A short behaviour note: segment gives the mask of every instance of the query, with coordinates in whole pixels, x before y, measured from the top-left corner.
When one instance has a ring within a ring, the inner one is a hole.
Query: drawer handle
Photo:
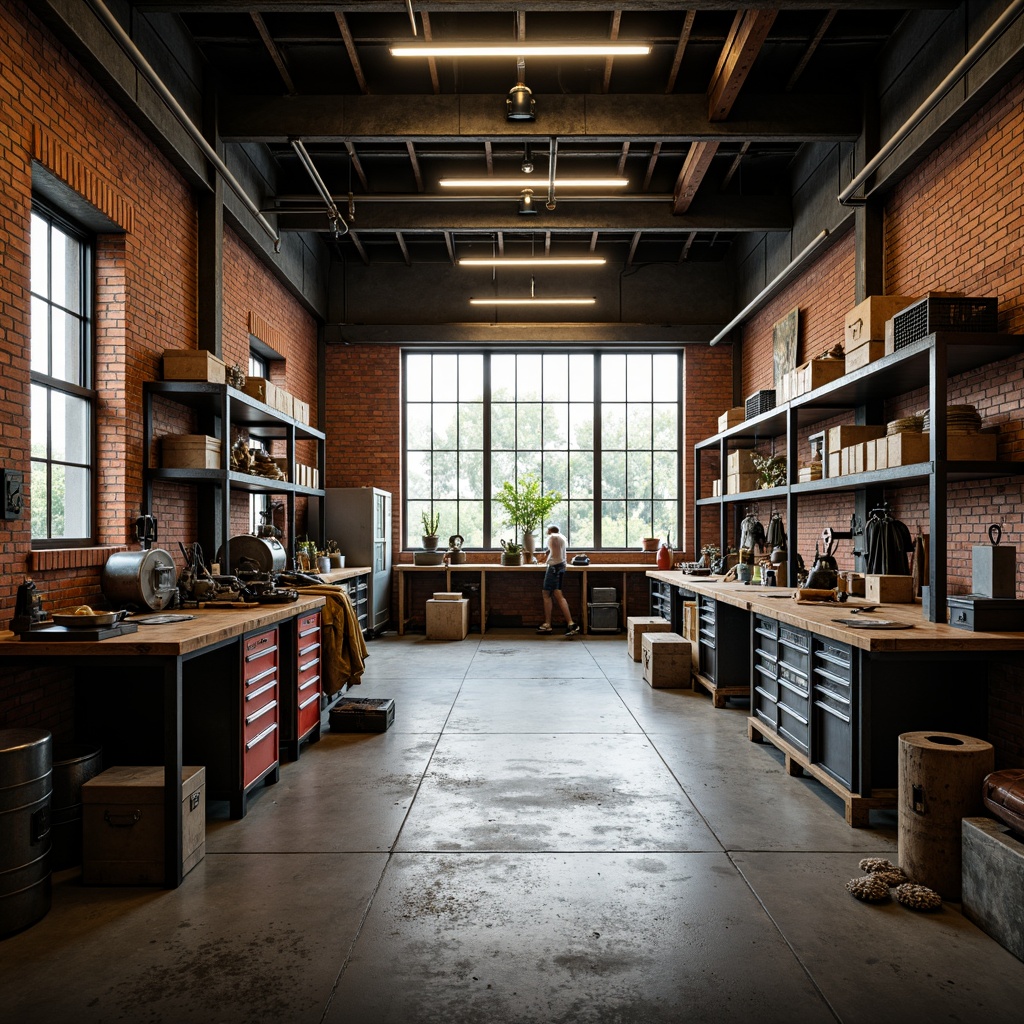
[[[316,666],[320,663],[320,658],[316,658],[308,662],[304,663],[299,666],[299,671],[303,672]]]
[[[245,701],[248,702],[253,700],[265,693],[276,688],[277,680],[274,679],[257,689],[246,693],[245,697]]]
[[[791,708],[786,705],[782,700],[778,700],[778,708],[783,711],[791,717],[799,722],[804,726],[808,725],[807,719],[802,716]]]
[[[321,645],[319,643],[315,643],[299,650],[299,656],[303,657],[310,653],[319,649]]]
[[[299,637],[300,639],[315,633],[319,632],[319,625],[317,624],[310,628],[299,632]]]
[[[766,651],[758,647],[755,651],[756,655],[773,664],[777,664],[778,660],[777,656],[773,655]]]
[[[301,711],[316,701],[319,701],[320,695],[318,691],[304,701],[299,704],[299,711]]]
[[[271,675],[275,675],[277,671],[277,664],[253,676],[245,681],[246,686],[252,686]]]
[[[816,694],[823,695],[832,699],[839,703],[850,706],[851,702],[847,697],[821,686],[816,686],[815,689]]]
[[[839,685],[850,687],[851,681],[848,677],[844,677],[817,666],[814,670],[815,675],[821,677]]]
[[[320,678],[320,675],[315,675],[308,680],[300,684],[298,688],[300,692],[318,683]]]
[[[842,714],[838,711],[827,704],[816,700],[815,702],[815,706],[840,720],[845,724],[849,725],[851,721],[850,717]]]
[[[140,809],[136,809],[132,812],[114,813],[108,810],[104,812],[104,821],[112,827],[119,828],[130,828],[137,824],[142,818],[142,813]]]
[[[279,650],[276,644],[269,648],[246,655],[245,662],[250,662],[258,660],[271,654]]]
[[[260,743],[275,732],[278,728],[278,724],[275,722],[253,739],[245,744],[246,753],[250,751]]]
[[[245,724],[249,725],[277,707],[278,701],[274,699],[245,719]]]

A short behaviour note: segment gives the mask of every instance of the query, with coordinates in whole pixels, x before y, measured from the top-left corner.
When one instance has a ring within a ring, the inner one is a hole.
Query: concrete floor
[[[35,926],[0,943],[0,1018],[14,1022],[322,1022],[326,1024],[706,1022],[1011,1022],[1024,1020],[1024,966],[947,905],[934,916],[856,902],[843,889],[863,855],[895,856],[895,813],[875,814],[871,830],[846,827],[840,805],[819,783],[787,776],[776,750],[747,741],[744,705],[714,711],[706,695],[648,688],[621,637],[577,640],[487,634],[453,644],[390,636],[373,642],[360,696],[394,696],[397,722],[385,735],[330,734],[282,768],[280,784],[257,792],[244,821],[227,821],[225,804],[208,807],[207,855],[178,890],[82,887],[74,870],[57,876],[51,913]]]

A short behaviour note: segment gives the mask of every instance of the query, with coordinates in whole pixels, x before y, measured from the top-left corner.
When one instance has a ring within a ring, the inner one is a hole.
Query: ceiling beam
[[[444,239],[450,262],[454,267],[457,263],[457,261],[451,231],[444,231]]]
[[[406,146],[413,172],[418,193],[424,191],[423,180],[420,165],[416,154],[414,142],[407,141]]]
[[[369,258],[365,248],[362,243],[357,232],[351,229],[345,237],[349,239],[357,251],[364,265],[369,266]]]
[[[742,144],[739,150],[725,175],[723,177],[721,184],[721,189],[724,190],[728,185],[739,168],[743,158],[749,150],[750,146],[749,142]]]
[[[618,40],[622,11],[620,10],[613,10],[609,38],[613,42]],[[602,93],[608,93],[613,69],[614,57],[606,57],[602,88]]]
[[[696,12],[690,9],[686,14],[673,59],[668,80],[665,89],[666,94],[673,93],[685,50],[691,34]]]
[[[631,144],[630,140],[625,140],[622,145],[621,154],[618,161],[616,174],[619,178],[623,176]]]
[[[792,212],[788,197],[711,195],[697,198],[684,215],[674,215],[670,199],[654,202],[610,202],[600,199],[573,201],[561,197],[554,213],[543,209],[527,218],[519,214],[517,198],[498,200],[487,198],[461,203],[441,202],[426,196],[403,202],[387,202],[371,196],[354,202],[359,233],[402,231],[406,234],[447,231],[483,234],[550,230],[555,234],[570,233],[593,238],[595,232],[678,234],[685,231],[758,232],[791,230]],[[312,195],[300,211],[276,207],[263,212],[276,215],[279,231],[324,231],[322,203]]]
[[[409,251],[402,232],[398,231],[396,234],[396,238],[404,259],[405,264],[411,268],[412,264]]]
[[[599,235],[599,231],[594,230],[591,234],[590,247],[589,247],[591,252],[595,252],[596,250]]]
[[[310,144],[348,139],[358,141],[496,141],[504,139],[601,138],[644,140],[755,142],[856,141],[861,129],[859,95],[852,91],[843,94],[802,96],[791,94],[742,96],[735,104],[728,122],[710,119],[704,94],[652,95],[545,95],[537,98],[545,117],[535,122],[508,122],[504,115],[504,95],[419,96],[413,104],[407,96],[225,96],[221,102],[220,127],[224,142],[284,143],[296,135]]]
[[[662,142],[659,141],[654,144],[648,163],[642,188],[644,192],[648,191],[655,167],[662,148]]]
[[[721,330],[721,324],[672,324],[612,323],[595,321],[579,323],[479,322],[408,324],[325,324],[323,333],[326,344],[445,345],[470,343],[511,344],[520,352],[525,347],[543,347],[552,343],[573,344],[590,347],[597,343],[639,344],[648,348],[652,345],[674,349],[683,344],[706,344]]]
[[[734,21],[708,89],[709,119],[713,121],[723,120],[729,116],[733,107],[777,15],[774,9],[740,12]]]
[[[324,13],[324,0],[155,0],[133,0],[131,7],[141,13],[170,12],[182,14],[199,13],[248,13],[252,11],[283,13]],[[702,0],[698,4],[687,0],[615,0],[615,8],[624,11],[677,11],[682,7],[694,7],[701,10],[731,11],[764,9],[767,0]],[[515,0],[514,8],[526,12],[563,12],[568,8],[581,12],[608,12],[610,0]],[[494,12],[494,0],[416,0],[417,11],[428,10],[435,13],[456,12]],[[376,13],[397,14],[406,10],[403,0],[342,0],[328,5],[331,9],[348,13]],[[893,0],[831,0],[828,6],[843,11],[892,9]],[[900,0],[898,7],[909,9],[952,9],[959,6],[959,0]],[[770,6],[780,10],[811,11],[823,9],[822,0],[776,0]]]
[[[253,22],[285,85],[289,96],[295,96],[298,91],[287,67],[282,54],[273,39],[261,14],[254,11],[251,16]]]
[[[440,94],[440,87],[436,59],[432,57],[428,59],[428,67],[433,89],[435,95]],[[427,11],[421,9],[421,19],[425,41],[430,42],[433,40],[429,14]]]
[[[831,8],[825,15],[814,37],[810,42],[807,48],[790,77],[785,87],[785,91],[789,92],[793,88],[807,66],[835,17],[837,9]]]
[[[365,192],[370,192],[367,178],[364,172],[362,165],[356,152],[354,144],[351,140],[346,139],[344,144],[349,156],[352,167],[355,171]]]
[[[371,92],[361,66],[356,45],[348,24],[346,15],[340,11],[336,11],[335,16],[355,77],[362,93],[366,95]]]
[[[690,250],[697,236],[697,232],[691,232],[688,237],[680,253],[679,262],[685,262],[688,258]]]
[[[632,266],[635,254],[641,239],[642,231],[636,231],[632,238],[626,262],[626,267]]]
[[[685,214],[695,198],[701,183],[710,167],[719,147],[719,143],[693,142],[682,166],[673,191],[673,209],[676,214]]]

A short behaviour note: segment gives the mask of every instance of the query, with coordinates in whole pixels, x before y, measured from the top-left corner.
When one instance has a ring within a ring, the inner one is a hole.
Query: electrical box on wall
[[[14,470],[0,470],[0,493],[3,503],[3,519],[12,520],[20,516],[24,508],[23,481],[23,472]]]

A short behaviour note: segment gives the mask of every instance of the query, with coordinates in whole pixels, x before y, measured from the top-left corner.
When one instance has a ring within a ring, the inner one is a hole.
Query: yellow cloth
[[[360,682],[368,652],[353,606],[346,592],[338,586],[326,584],[301,588],[302,595],[323,595],[327,600],[322,610],[323,676],[325,690],[330,697],[336,694],[347,684],[356,684]]]

